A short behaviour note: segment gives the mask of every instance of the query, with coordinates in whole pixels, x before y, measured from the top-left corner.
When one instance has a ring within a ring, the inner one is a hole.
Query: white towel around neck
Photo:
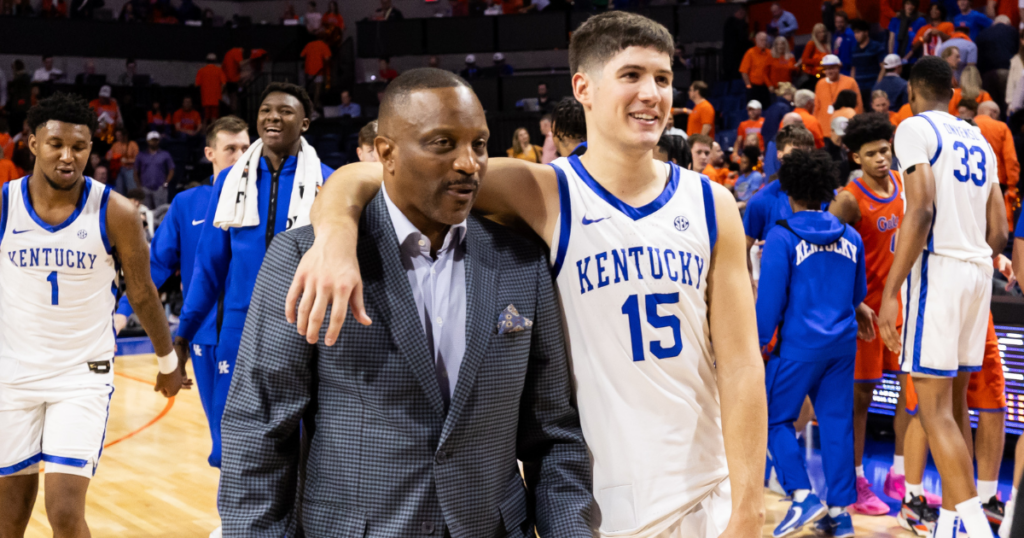
[[[260,222],[257,185],[258,173],[263,145],[262,140],[256,140],[227,173],[216,210],[213,225],[224,230],[231,228],[258,226]],[[289,203],[287,229],[310,224],[310,211],[316,196],[323,183],[323,177],[320,160],[314,148],[300,137],[301,144],[297,159],[297,165]]]

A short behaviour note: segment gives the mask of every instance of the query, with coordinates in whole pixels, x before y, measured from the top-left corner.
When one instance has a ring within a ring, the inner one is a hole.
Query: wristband
[[[174,372],[179,367],[179,362],[176,353],[172,351],[170,354],[157,358],[159,370],[160,374],[166,375]]]

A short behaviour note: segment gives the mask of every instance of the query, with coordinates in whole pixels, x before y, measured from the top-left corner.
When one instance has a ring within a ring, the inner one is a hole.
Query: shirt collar
[[[430,256],[430,239],[423,234],[394,203],[388,194],[386,188],[382,183],[382,191],[391,220],[401,249],[414,249],[415,254],[423,254]],[[464,243],[467,230],[467,221],[463,221],[450,227],[438,252],[445,251],[457,245],[460,246]]]

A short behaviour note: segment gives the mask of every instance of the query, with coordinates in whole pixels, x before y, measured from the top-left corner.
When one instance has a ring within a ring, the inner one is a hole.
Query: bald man
[[[592,538],[598,521],[592,517],[591,467],[577,412],[572,405],[561,314],[541,244],[469,214],[486,171],[488,127],[480,102],[463,78],[436,68],[408,70],[388,85],[381,105],[375,147],[381,163],[358,163],[384,174],[384,186],[362,213],[356,254],[363,276],[366,311],[373,325],[346,322],[335,345],[309,344],[286,319],[282,305],[301,257],[313,245],[314,230],[308,225],[278,235],[269,248],[256,285],[223,422],[223,464],[219,503],[225,536],[293,536],[297,526],[308,536],[361,536],[474,538],[488,536],[547,536]],[[520,474],[517,459],[523,462],[526,484]],[[313,448],[300,460],[303,444]]]
[[[1003,191],[1011,230],[1013,230],[1012,214],[1019,199],[1017,184],[1019,179],[1020,167],[1016,152],[1012,133],[1007,124],[999,120],[1000,112],[999,106],[993,101],[986,101],[978,104],[978,110],[974,120],[984,137],[990,144],[997,157],[998,175],[999,181]]]
[[[781,153],[778,149],[776,141],[773,139],[768,142],[765,153],[764,160],[764,173],[766,177],[772,177],[776,175],[781,165]],[[791,112],[784,115],[780,123],[780,130],[790,125],[798,125],[804,127],[803,117],[798,112]]]
[[[747,89],[747,101],[756,100],[760,102],[763,110],[771,105],[771,93],[768,87],[768,70],[773,60],[772,54],[768,47],[768,35],[764,32],[758,32],[755,37],[755,46],[747,50],[742,60],[739,70]]]

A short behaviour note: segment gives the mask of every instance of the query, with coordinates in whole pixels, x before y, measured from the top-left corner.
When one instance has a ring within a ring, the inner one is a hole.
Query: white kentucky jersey
[[[559,224],[552,243],[553,266],[569,334],[571,360],[582,426],[593,462],[594,493],[601,512],[601,531],[603,535],[646,536],[696,506],[728,477],[721,421],[715,361],[709,338],[707,283],[717,226],[710,182],[705,176],[667,164],[665,168],[667,183],[660,197],[640,208],[629,206],[615,197],[590,176],[576,155],[553,162],[558,178],[560,202]]]
[[[993,183],[998,183],[996,156],[978,128],[945,112],[927,111],[901,122],[895,134],[894,147],[904,178],[908,168],[925,163],[931,164],[935,186],[934,216],[928,237],[927,249],[930,253],[965,261],[980,263],[990,267],[992,251],[986,240],[987,204]]]
[[[38,216],[30,200],[27,177],[4,184],[2,192],[2,214],[0,220],[0,359],[12,359],[20,363],[21,372],[13,377],[26,381],[59,373],[88,362],[112,358],[115,346],[112,317],[115,306],[115,264],[106,229],[106,212],[110,189],[105,185],[86,177],[82,194],[74,211],[62,224],[50,225]]]

